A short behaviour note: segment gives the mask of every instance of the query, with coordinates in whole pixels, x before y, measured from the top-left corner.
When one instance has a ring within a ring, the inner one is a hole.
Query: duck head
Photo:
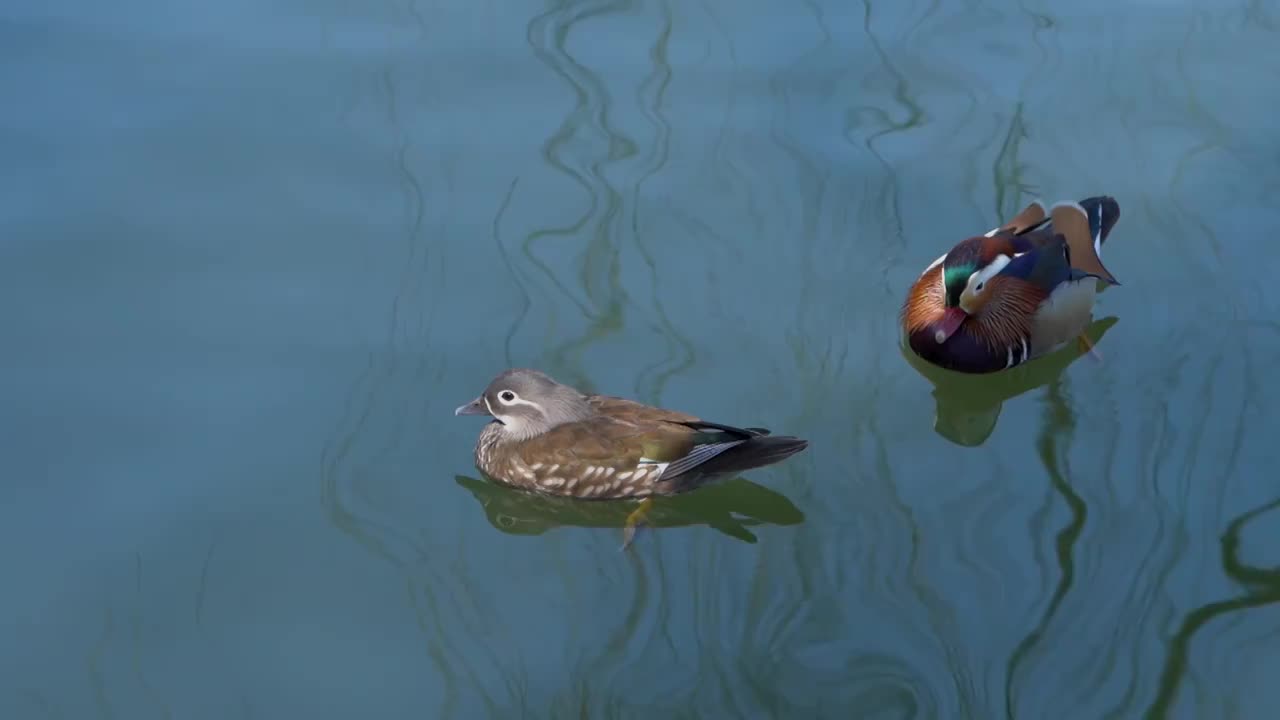
[[[990,298],[990,280],[1002,270],[1011,260],[1010,255],[1003,253],[988,237],[974,237],[957,244],[941,261],[941,280],[943,288],[943,313],[934,325],[934,339],[939,344],[945,343],[960,327],[967,318],[978,313]]]

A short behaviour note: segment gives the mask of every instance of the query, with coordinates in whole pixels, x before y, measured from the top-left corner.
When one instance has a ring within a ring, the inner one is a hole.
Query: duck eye
[[[504,402],[509,403],[515,400],[517,396],[512,391],[506,390],[508,391],[502,391],[499,395],[500,400]]]
[[[980,292],[983,290],[985,283],[983,282],[979,282],[974,288],[975,293],[976,292]]]

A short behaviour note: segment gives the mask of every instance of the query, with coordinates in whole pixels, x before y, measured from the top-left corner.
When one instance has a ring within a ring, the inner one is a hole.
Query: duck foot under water
[[[654,502],[652,498],[645,498],[628,516],[624,524],[623,537],[623,542],[618,551],[625,551],[633,542],[639,527],[644,521],[645,517],[653,506]]]
[[[1103,359],[1102,356],[1090,339],[1085,334],[1081,334],[1078,338],[1078,342],[1083,352],[1087,354],[1096,362],[1101,363]]]

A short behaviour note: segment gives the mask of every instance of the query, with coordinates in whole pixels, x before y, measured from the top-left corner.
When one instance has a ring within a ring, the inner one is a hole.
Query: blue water
[[[0,487],[0,718],[653,718],[1270,718],[1280,698],[1280,591],[1279,380],[1280,255],[1269,247],[1279,221],[1280,6],[1273,2],[632,2],[526,3],[16,2],[0,14],[0,329],[0,440],[5,465]],[[470,452],[481,423],[451,413],[510,365],[535,366],[572,385],[811,439],[811,448],[787,462],[670,503],[623,554],[617,508],[533,499],[480,482]],[[1038,196],[1050,201],[1108,193],[1123,207],[1105,261],[1123,283],[1098,301],[1098,362],[1070,350],[1004,377],[960,380],[914,366],[897,341],[897,314],[910,281],[956,240],[992,227]]]

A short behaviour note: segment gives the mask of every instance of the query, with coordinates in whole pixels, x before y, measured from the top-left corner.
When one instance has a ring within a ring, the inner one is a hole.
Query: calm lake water
[[[1280,8],[1275,1],[709,2],[42,2],[19,0],[0,14],[0,316],[4,334],[0,527],[0,718],[1272,718],[1280,698],[1280,441],[1280,292],[1273,236],[1280,223]],[[786,463],[664,505],[628,552],[619,552],[622,507],[532,499],[478,481],[470,455],[481,421],[451,414],[507,365],[536,366],[573,385],[810,438],[812,447]],[[1097,307],[1100,363],[1071,349],[1005,377],[961,380],[916,369],[899,347],[896,316],[910,281],[955,240],[989,228],[1033,198],[1070,199],[1113,193],[1123,210],[1105,257],[1120,281]]]

